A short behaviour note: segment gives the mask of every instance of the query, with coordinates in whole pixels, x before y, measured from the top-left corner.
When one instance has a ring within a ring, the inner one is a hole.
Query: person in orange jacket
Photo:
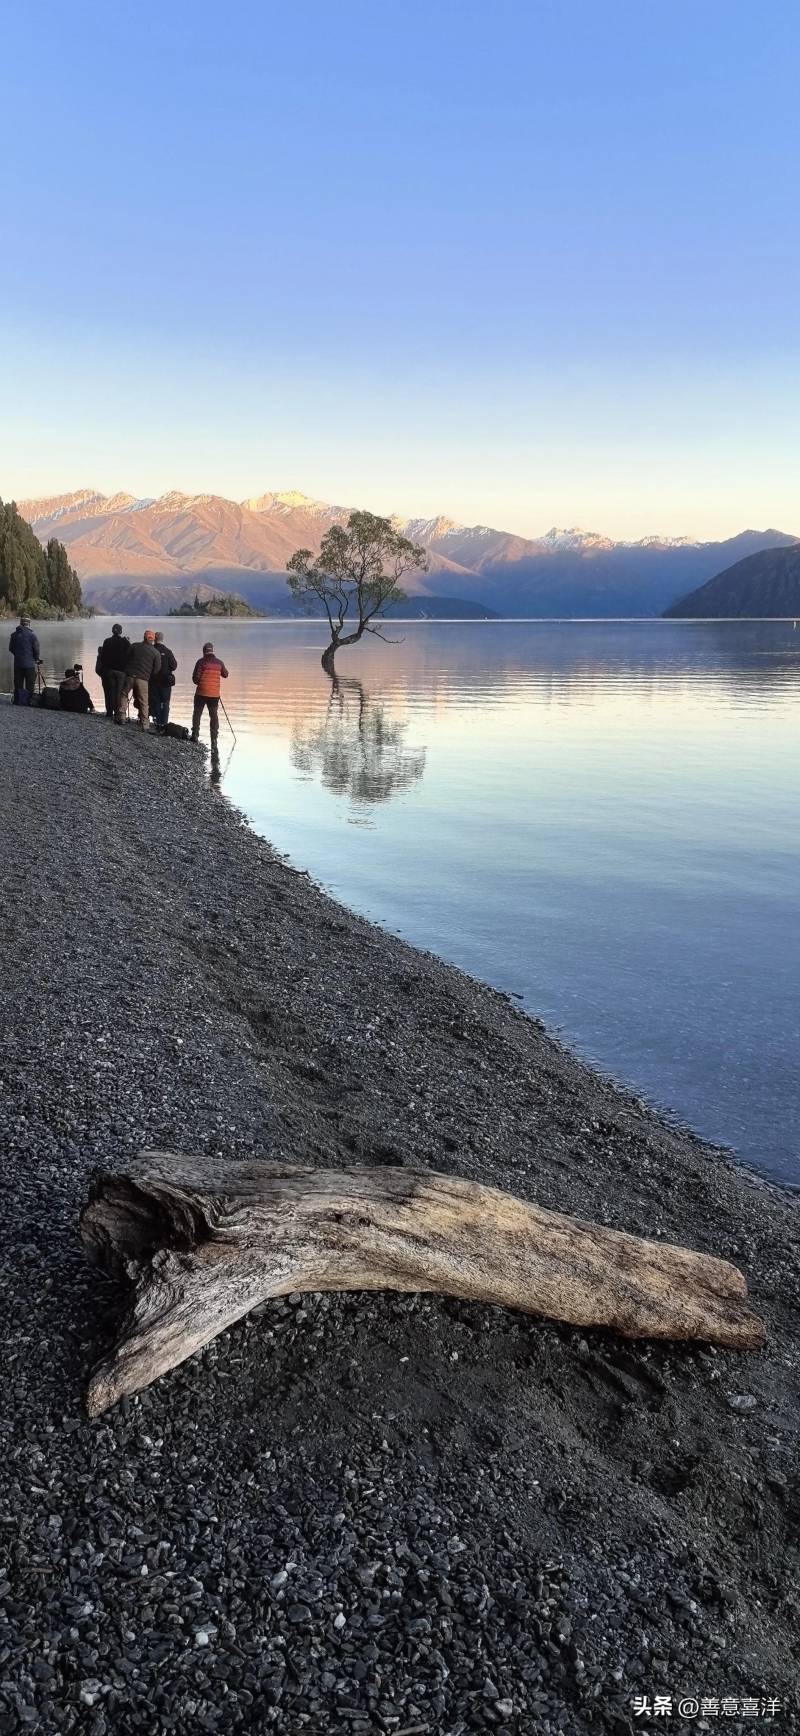
[[[212,748],[217,743],[219,729],[219,720],[218,716],[221,687],[221,679],[227,679],[229,673],[223,661],[215,656],[213,644],[208,641],[203,647],[203,655],[195,664],[192,677],[196,690],[194,701],[192,721],[192,740],[197,743],[203,710],[208,708]]]

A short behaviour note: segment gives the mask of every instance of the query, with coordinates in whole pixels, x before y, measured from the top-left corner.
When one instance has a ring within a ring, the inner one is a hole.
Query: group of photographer
[[[146,730],[151,716],[158,733],[170,733],[169,714],[177,660],[165,642],[163,632],[146,630],[141,640],[132,642],[124,635],[121,624],[113,624],[112,631],[98,649],[95,671],[102,681],[107,719],[123,725],[132,696],[140,729]],[[207,641],[191,675],[195,690],[192,718],[192,740],[198,741],[203,710],[208,709],[212,747],[218,739],[221,680],[229,678],[225,663],[214,654],[213,644]],[[14,704],[27,705],[33,703],[41,662],[39,641],[28,617],[23,614],[8,643],[14,662]],[[55,702],[61,709],[76,712],[92,712],[95,706],[83,681],[82,664],[66,669]],[[41,703],[51,694],[55,700],[55,689],[43,688]],[[173,733],[186,734],[173,726]]]
[[[165,732],[169,719],[171,692],[175,679],[177,661],[171,649],[165,644],[163,632],[146,631],[141,641],[131,642],[123,633],[121,624],[114,624],[111,634],[99,648],[95,670],[102,680],[107,717],[120,725],[124,722],[129,698],[133,697],[140,728],[147,729],[150,715],[158,731]]]

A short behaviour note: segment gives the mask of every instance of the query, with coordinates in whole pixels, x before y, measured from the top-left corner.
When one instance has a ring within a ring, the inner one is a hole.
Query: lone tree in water
[[[297,550],[287,564],[288,584],[293,596],[309,610],[321,603],[327,616],[332,638],[322,657],[322,667],[333,675],[337,650],[359,641],[366,632],[383,637],[377,623],[389,605],[406,600],[399,583],[404,573],[412,569],[427,570],[426,550],[400,534],[389,520],[364,511],[351,512],[346,526],[334,525],[323,538],[318,558],[308,549]]]

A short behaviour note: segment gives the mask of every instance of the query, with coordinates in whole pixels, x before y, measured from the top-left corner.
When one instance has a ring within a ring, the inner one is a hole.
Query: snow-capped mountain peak
[[[411,519],[403,523],[404,534],[412,540],[423,543],[457,533],[468,534],[465,528],[446,516],[438,516],[430,519],[417,518]],[[404,521],[397,520],[401,525]]]
[[[541,540],[546,546],[554,550],[567,551],[577,551],[590,548],[609,548],[613,546],[612,540],[604,535],[577,527],[564,528],[554,526],[544,534]]]
[[[35,526],[37,522],[48,521],[57,521],[62,518],[93,515],[103,508],[105,496],[93,489],[80,489],[73,492],[29,503],[24,501],[19,503],[23,515]]]
[[[241,502],[242,507],[249,511],[266,514],[285,515],[290,512],[301,511],[314,518],[341,514],[347,510],[315,499],[295,490],[278,492],[269,491],[257,497],[251,497]]]
[[[171,490],[152,501],[153,511],[167,511],[172,512],[178,509],[184,508],[200,497],[188,495],[178,490]]]
[[[104,514],[130,513],[143,510],[153,504],[152,499],[148,498],[138,499],[126,492],[120,492],[108,497],[99,497],[102,501],[102,510]]]
[[[639,539],[621,542],[616,546],[636,548],[652,548],[661,549],[685,547],[697,547],[702,546],[697,540],[687,536],[661,536],[657,534],[651,534]]]

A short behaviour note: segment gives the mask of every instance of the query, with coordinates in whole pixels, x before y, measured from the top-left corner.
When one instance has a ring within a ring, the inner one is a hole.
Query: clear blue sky
[[[0,129],[0,495],[20,497],[88,485],[154,495],[170,487],[242,497],[274,486],[403,514],[444,512],[533,534],[555,522],[635,536],[652,530],[726,535],[748,523],[800,531],[800,229],[798,225],[800,10],[783,0],[416,0],[101,0],[11,0],[3,12]]]

